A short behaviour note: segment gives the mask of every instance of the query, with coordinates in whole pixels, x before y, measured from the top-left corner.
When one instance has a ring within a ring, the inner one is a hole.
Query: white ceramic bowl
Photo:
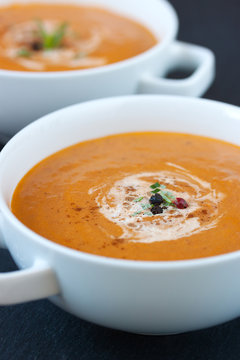
[[[214,75],[214,57],[211,51],[201,47],[175,41],[178,28],[178,21],[176,13],[169,3],[164,0],[123,0],[119,1],[113,0],[69,0],[72,3],[92,5],[92,4],[106,8],[134,19],[146,25],[156,36],[159,40],[158,44],[149,50],[135,57],[114,64],[92,69],[45,73],[23,72],[0,70],[0,133],[12,135],[35,119],[59,108],[79,102],[102,97],[140,93],[155,93],[176,94],[194,96],[201,96],[207,89],[212,82]],[[166,73],[177,67],[195,70],[189,78],[182,80],[167,80],[162,78]],[[17,0],[1,0],[1,6],[15,2]],[[66,0],[37,0],[41,2],[66,2]],[[25,4],[34,0],[23,0]]]
[[[161,334],[182,332],[211,326],[237,317],[240,313],[240,286],[238,276],[240,272],[240,251],[219,256],[187,261],[152,262],[121,260],[92,255],[67,248],[47,240],[33,232],[16,219],[9,208],[13,192],[17,184],[27,171],[42,159],[63,148],[84,140],[122,132],[153,130],[172,131],[204,135],[225,140],[240,145],[240,108],[218,102],[182,97],[160,96],[141,96],[141,95],[97,100],[70,107],[51,114],[31,124],[11,139],[0,154],[0,225],[2,233],[2,246],[7,247],[21,270],[6,274],[0,274],[0,304],[12,304],[47,297],[64,309],[80,317],[101,325],[133,332]]]

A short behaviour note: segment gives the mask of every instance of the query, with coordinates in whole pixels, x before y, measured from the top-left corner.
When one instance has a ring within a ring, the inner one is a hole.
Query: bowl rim
[[[103,266],[119,267],[126,269],[132,268],[135,269],[142,269],[150,271],[157,270],[180,270],[219,265],[221,263],[226,263],[240,258],[240,250],[233,251],[229,253],[222,254],[201,258],[183,260],[163,261],[133,260],[114,258],[84,252],[67,247],[54,242],[36,233],[23,224],[11,211],[7,203],[4,199],[2,192],[0,188],[0,215],[6,218],[11,225],[24,236],[42,246],[72,258],[97,264]],[[211,104],[221,110],[225,109],[230,110],[230,114],[237,111],[240,115],[240,107],[219,101],[191,97],[164,95],[130,95],[128,96],[123,96],[93,100],[82,103],[69,106],[46,115],[24,128],[11,139],[5,146],[0,154],[0,162],[1,164],[2,157],[15,140],[22,136],[27,128],[34,126],[34,124],[50,118],[63,111],[68,111],[73,108],[81,106],[93,102],[116,101],[124,99],[133,99],[137,98],[140,100],[144,98],[150,99],[153,98],[174,101],[181,101]]]
[[[84,69],[68,70],[60,71],[51,71],[47,72],[41,71],[37,72],[31,71],[20,71],[4,69],[0,69],[0,76],[5,77],[23,78],[28,80],[41,79],[39,80],[50,79],[55,79],[80,76],[80,77],[93,76],[100,74],[104,74],[107,72],[112,72],[126,67],[135,65],[139,61],[143,61],[147,60],[156,54],[160,51],[165,49],[170,42],[175,38],[178,32],[179,26],[179,22],[177,13],[175,9],[172,5],[168,0],[159,0],[166,8],[173,20],[172,25],[167,34],[159,41],[153,46],[149,49],[135,56],[113,63],[97,67],[90,68]]]

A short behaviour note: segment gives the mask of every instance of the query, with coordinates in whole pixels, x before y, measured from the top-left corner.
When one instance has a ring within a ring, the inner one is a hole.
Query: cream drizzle
[[[100,29],[94,29],[89,33],[89,37],[84,39],[80,37],[78,39],[71,28],[67,28],[65,39],[65,46],[60,48],[46,51],[42,50],[36,51],[32,51],[30,57],[19,56],[19,51],[25,47],[27,47],[36,40],[36,34],[38,30],[37,21],[29,21],[13,25],[7,30],[3,37],[3,47],[1,51],[5,56],[14,60],[27,69],[38,71],[44,71],[47,66],[52,65],[67,66],[72,68],[85,67],[93,67],[106,65],[107,61],[105,57],[92,56],[91,54],[100,47],[103,38]],[[44,20],[42,23],[47,32],[52,32],[61,24],[59,21],[51,20]]]
[[[151,243],[157,241],[168,241],[190,236],[215,227],[221,216],[218,212],[218,205],[225,195],[221,193],[217,193],[215,189],[212,189],[211,184],[193,175],[187,170],[175,164],[167,163],[169,167],[174,169],[155,172],[144,172],[137,174],[127,176],[115,182],[108,192],[106,192],[106,184],[89,189],[89,194],[97,193],[95,200],[99,208],[100,213],[108,219],[122,228],[122,238],[132,242]],[[143,210],[141,204],[148,204],[151,195],[150,190],[150,185],[157,181],[167,186],[171,186],[171,193],[176,197],[182,197],[188,202],[189,207],[185,209],[177,209],[171,206],[161,214],[149,217],[145,212],[149,210]],[[199,210],[203,210],[206,204],[210,210],[203,224],[197,214]],[[140,203],[133,200],[142,196],[144,198]],[[140,210],[142,214],[132,215]]]

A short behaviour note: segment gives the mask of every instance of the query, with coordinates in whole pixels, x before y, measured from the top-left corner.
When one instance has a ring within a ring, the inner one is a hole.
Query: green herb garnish
[[[157,182],[155,183],[151,185],[150,184],[150,188],[155,189],[160,187],[161,185]]]
[[[141,209],[140,211],[137,211],[130,215],[132,216],[136,216],[142,213]]]
[[[157,188],[154,190],[150,192],[154,194],[155,194],[161,191],[159,190],[161,189]]]
[[[30,57],[31,56],[31,52],[28,50],[24,48],[20,49],[17,53],[18,56],[23,57]]]
[[[155,189],[150,192],[154,194],[155,194],[161,191],[159,190],[161,189],[165,189],[166,187],[166,186],[161,184],[158,182],[155,183],[151,185],[150,186],[151,189]]]
[[[62,45],[62,41],[66,33],[66,31],[68,24],[64,22],[57,27],[56,30],[50,33],[46,31],[42,22],[38,20],[37,22],[38,28],[38,32],[42,42],[43,49],[46,50],[50,50],[58,48]]]
[[[169,198],[173,200],[175,200],[175,197],[171,192],[162,190],[162,193]]]
[[[145,210],[150,208],[153,206],[150,204],[141,204],[142,209]]]
[[[143,198],[144,197],[140,197],[134,200],[132,201],[136,202],[140,202]]]
[[[172,200],[168,197],[165,195],[163,191],[160,191],[160,194],[164,200],[168,205],[172,203]]]
[[[165,202],[167,204],[165,205],[169,205],[173,202],[171,201],[176,199],[175,198],[171,193],[171,192],[165,190],[161,190],[161,189],[165,189],[166,187],[165,185],[161,185],[159,182],[155,182],[157,183],[150,185],[150,188],[155,189],[150,192],[153,194],[160,193],[160,194]]]
[[[152,212],[145,212],[144,215],[151,216],[153,216]]]

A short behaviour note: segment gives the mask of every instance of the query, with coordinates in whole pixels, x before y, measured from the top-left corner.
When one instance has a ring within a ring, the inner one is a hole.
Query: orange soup
[[[61,71],[97,67],[121,61],[137,55],[153,47],[157,42],[155,36],[144,26],[135,21],[103,9],[91,7],[73,5],[41,4],[17,4],[6,7],[0,7],[0,69],[23,71]]]
[[[231,252],[240,249],[240,223],[239,219],[240,199],[240,148],[225,142],[204,137],[174,133],[147,132],[116,135],[83,142],[65,149],[45,159],[28,172],[18,185],[12,198],[12,211],[21,222],[37,233],[59,244],[85,252],[115,258],[141,260],[179,260],[206,257]]]

